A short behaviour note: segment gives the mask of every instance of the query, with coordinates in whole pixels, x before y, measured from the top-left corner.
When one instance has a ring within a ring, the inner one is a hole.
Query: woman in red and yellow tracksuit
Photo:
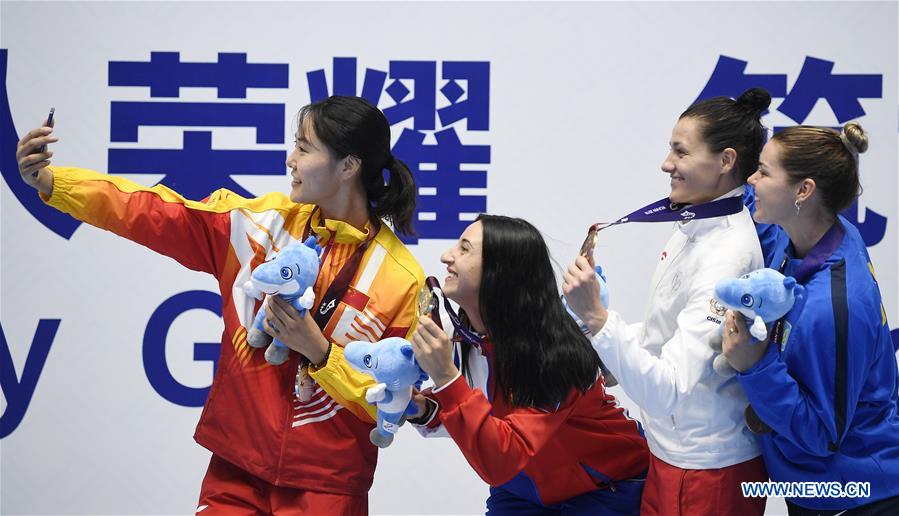
[[[224,326],[219,366],[195,434],[196,441],[214,453],[200,492],[199,508],[204,514],[283,511],[365,513],[378,451],[369,441],[374,411],[364,400],[364,392],[374,381],[349,367],[342,355],[342,345],[353,340],[375,341],[391,336],[409,336],[416,323],[415,300],[424,280],[420,265],[381,218],[389,220],[399,231],[410,232],[415,202],[415,185],[409,168],[390,153],[390,132],[387,120],[377,108],[357,97],[333,97],[302,108],[295,148],[286,161],[292,178],[290,196],[275,192],[250,200],[223,189],[200,202],[188,200],[161,184],[149,189],[124,179],[77,168],[48,167],[52,153],[40,147],[58,141],[50,126],[33,130],[18,143],[17,158],[22,177],[49,204],[84,222],[113,232],[173,258],[186,267],[214,275],[220,286]],[[274,303],[267,309],[269,329],[296,352],[281,366],[268,365],[261,351],[247,346],[246,333],[260,304],[241,290],[254,268],[284,246],[314,234],[324,249],[315,291],[317,304],[306,318],[285,305]],[[310,399],[300,399],[294,392],[299,373],[308,375],[315,382]],[[382,177],[385,169],[390,173],[386,187]]]

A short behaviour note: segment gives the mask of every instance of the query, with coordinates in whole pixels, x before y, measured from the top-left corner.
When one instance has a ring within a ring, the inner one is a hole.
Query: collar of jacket
[[[310,228],[312,232],[319,236],[321,244],[328,243],[333,237],[333,243],[340,244],[360,244],[369,238],[369,234],[372,229],[371,222],[367,222],[365,226],[365,231],[360,230],[345,221],[323,218],[319,209],[315,209],[311,214]]]
[[[717,217],[675,223],[676,227],[690,239],[694,239],[704,233],[715,227],[726,227],[730,225],[730,217],[734,215],[728,215],[729,216]],[[742,185],[709,202],[731,197],[742,196],[746,187]]]

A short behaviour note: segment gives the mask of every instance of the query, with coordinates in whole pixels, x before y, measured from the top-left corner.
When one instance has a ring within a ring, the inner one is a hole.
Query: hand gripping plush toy
[[[360,341],[354,341],[347,344],[344,349],[344,355],[347,361],[354,369],[373,376],[378,383],[366,391],[366,400],[377,406],[377,427],[370,432],[370,441],[381,449],[390,445],[402,422],[402,416],[416,414],[417,408],[411,400],[412,396],[413,386],[419,387],[427,377],[416,361],[411,344],[400,337],[391,337],[375,343]]]
[[[270,296],[276,294],[288,302],[303,315],[314,304],[315,296],[313,289],[318,273],[321,248],[315,244],[315,237],[310,237],[303,243],[296,242],[288,245],[270,260],[260,265],[252,272],[251,279],[244,284],[243,288],[247,295],[261,300],[264,294]],[[248,330],[247,339],[249,345],[255,348],[268,347],[265,353],[266,361],[274,365],[280,365],[288,359],[289,349],[280,341],[265,333],[263,323],[265,316],[266,302],[260,307],[252,325]]]
[[[796,300],[801,299],[804,293],[804,287],[796,283],[794,277],[787,277],[774,269],[762,268],[738,278],[728,278],[721,280],[716,284],[715,293],[718,302],[725,307],[740,312],[747,320],[755,344],[767,338],[767,324],[776,321],[790,311]],[[722,377],[731,377],[736,373],[722,353],[714,358],[713,368]],[[710,345],[718,354],[722,351],[724,323],[709,336]]]

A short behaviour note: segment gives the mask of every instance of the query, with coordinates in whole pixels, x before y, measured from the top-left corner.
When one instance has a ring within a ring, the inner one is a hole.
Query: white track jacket
[[[666,463],[685,469],[716,469],[740,463],[760,455],[760,448],[744,423],[744,410],[748,402],[736,377],[725,379],[712,370],[713,353],[708,343],[708,335],[724,322],[724,312],[714,298],[714,286],[720,279],[739,276],[764,266],[756,231],[748,209],[728,216],[676,223],[677,228],[665,247],[652,280],[648,309],[643,323],[627,324],[618,313],[610,310],[608,320],[602,330],[591,339],[594,348],[630,398],[639,405],[651,453]],[[742,196],[743,186],[721,197]]]

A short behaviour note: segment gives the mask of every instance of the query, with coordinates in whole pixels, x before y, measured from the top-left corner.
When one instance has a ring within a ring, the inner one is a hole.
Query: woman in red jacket
[[[483,214],[461,234],[458,243],[440,258],[448,272],[443,289],[445,296],[459,304],[462,315],[452,339],[428,317],[422,317],[411,341],[418,361],[435,382],[424,417],[418,419],[424,433],[438,433],[441,426],[449,433],[479,476],[491,485],[487,514],[517,513],[542,514],[588,513],[593,514],[637,514],[649,453],[638,422],[628,418],[613,396],[606,393],[599,370],[600,360],[561,303],[545,243],[538,230],[524,220]]]

